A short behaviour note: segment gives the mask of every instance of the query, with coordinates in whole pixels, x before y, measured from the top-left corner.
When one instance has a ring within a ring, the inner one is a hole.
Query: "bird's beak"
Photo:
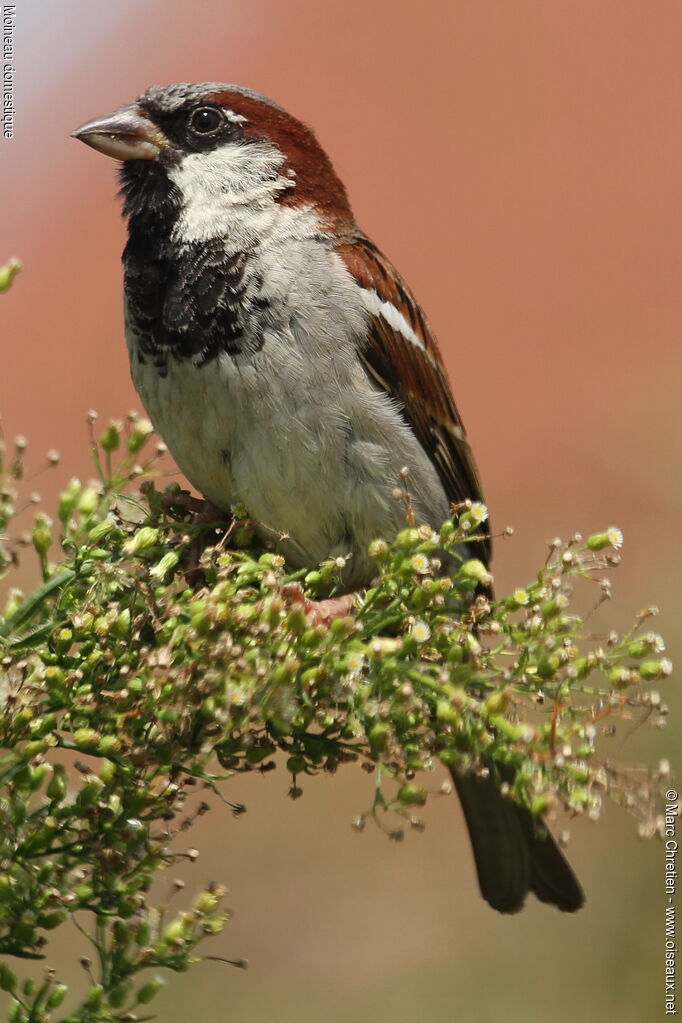
[[[163,148],[170,144],[165,136],[149,118],[140,106],[134,104],[124,107],[88,122],[73,132],[72,136],[104,154],[118,160],[152,160],[157,158]]]

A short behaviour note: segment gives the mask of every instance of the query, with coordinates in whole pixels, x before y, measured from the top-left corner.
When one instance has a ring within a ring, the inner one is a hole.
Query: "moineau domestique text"
[[[13,37],[16,20],[16,5],[4,5],[2,9],[2,43],[3,55],[2,82],[3,86],[2,109],[2,129],[4,138],[12,138],[14,134],[14,116],[16,112],[13,99],[15,67],[14,62],[14,42]]]

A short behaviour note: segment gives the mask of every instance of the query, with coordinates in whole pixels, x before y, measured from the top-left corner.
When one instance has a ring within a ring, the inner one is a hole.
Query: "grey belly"
[[[263,539],[271,541],[293,567],[312,566],[329,557],[351,555],[343,578],[350,587],[368,582],[374,570],[366,548],[378,535],[391,539],[405,524],[405,503],[393,492],[402,486],[399,475],[405,465],[409,470],[408,484],[418,521],[438,526],[448,514],[448,502],[435,470],[393,402],[370,384],[365,375],[346,359],[315,374],[307,372],[306,363],[290,355],[274,366],[263,360],[225,357],[202,367],[169,359],[168,374],[163,378],[149,363],[141,364],[131,349],[131,369],[134,382],[149,415],[184,475],[206,498],[227,511],[234,504],[243,504]]]

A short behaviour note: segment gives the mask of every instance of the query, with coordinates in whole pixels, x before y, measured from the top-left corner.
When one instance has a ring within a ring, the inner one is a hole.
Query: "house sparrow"
[[[423,313],[393,266],[356,225],[343,184],[311,131],[276,104],[246,88],[208,82],[151,88],[131,105],[84,124],[73,135],[95,149],[120,161],[124,214],[128,220],[128,241],[123,254],[126,334],[133,381],[149,415],[185,475],[208,500],[223,510],[240,503],[293,567],[313,566],[330,557],[346,558],[344,581],[348,590],[369,584],[374,572],[367,545],[377,536],[392,536],[405,525],[405,508],[394,492],[403,466],[409,467],[409,489],[416,520],[437,526],[448,517],[452,503],[481,497],[477,471],[434,336]],[[578,910],[584,900],[579,883],[549,832],[526,810],[504,799],[492,775],[483,778],[452,772],[470,832],[482,895],[493,907],[508,914],[520,910],[528,891],[566,911]],[[487,562],[490,543],[482,541],[475,552]]]

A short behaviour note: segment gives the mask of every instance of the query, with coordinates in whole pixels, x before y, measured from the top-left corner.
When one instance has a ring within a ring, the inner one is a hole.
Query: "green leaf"
[[[50,596],[72,581],[76,576],[75,570],[68,568],[59,571],[38,588],[23,602],[11,616],[0,623],[0,638],[8,637],[13,632],[18,630],[36,614]],[[56,623],[52,622],[50,627],[54,628]]]

